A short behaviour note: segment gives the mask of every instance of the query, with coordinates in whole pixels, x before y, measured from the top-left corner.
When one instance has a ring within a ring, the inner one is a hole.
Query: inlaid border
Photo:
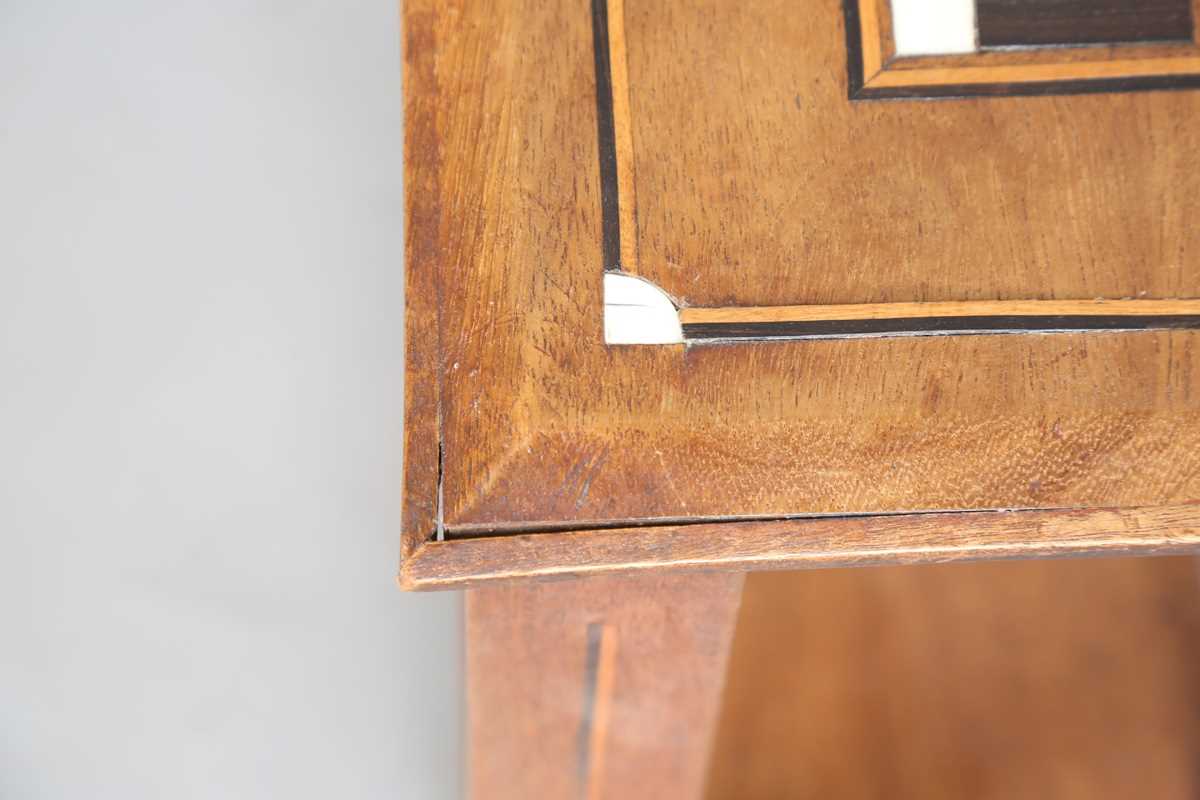
[[[787,339],[898,336],[1042,333],[1097,331],[1123,331],[1200,328],[1200,300],[1042,301],[892,303],[812,306],[706,308],[684,308],[679,312],[684,340],[692,342],[747,339]]]
[[[1200,88],[1200,25],[1195,30],[1191,42],[1042,47],[939,56],[897,56],[891,30],[891,12],[888,0],[843,0],[850,100],[1015,96]],[[1193,19],[1200,20],[1200,0],[1193,0]]]
[[[605,307],[605,340],[608,345],[694,344],[773,340],[950,335],[985,335],[1200,328],[1200,300],[1037,300],[768,307],[690,308],[637,277],[636,210],[633,139],[622,0],[591,0],[596,92]],[[846,0],[852,88],[866,70],[872,75],[870,91],[929,92],[933,79],[950,80],[940,88],[957,92],[963,80],[978,77],[992,81],[998,74],[1067,75],[1080,70],[1112,75],[1133,65],[1153,71],[1168,63],[1194,63],[1200,81],[1200,55],[1195,46],[1176,43],[1122,48],[1121,59],[1105,58],[1112,48],[1065,48],[996,52],[942,57],[894,57],[889,0]],[[1114,82],[1088,82],[1089,90],[1111,90]],[[1047,92],[1064,84],[1051,81],[1035,85]],[[854,43],[875,43],[855,57]],[[996,91],[1001,84],[979,84],[979,91]]]

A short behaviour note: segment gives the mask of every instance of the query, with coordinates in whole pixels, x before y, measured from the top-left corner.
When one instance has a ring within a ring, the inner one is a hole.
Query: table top
[[[646,569],[757,568],[1093,552],[1172,552],[1194,548],[1200,538],[1200,177],[1200,59],[1191,41],[897,57],[887,3],[811,4],[599,0],[472,2],[406,2],[407,372],[402,585],[429,589],[492,580]]]

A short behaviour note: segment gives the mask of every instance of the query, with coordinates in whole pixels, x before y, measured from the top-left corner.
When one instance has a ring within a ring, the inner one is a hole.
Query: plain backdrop
[[[458,595],[404,595],[396,589],[403,404],[402,111],[398,9],[392,0],[207,0],[203,2],[0,0],[0,798],[452,798],[460,793],[461,663]]]

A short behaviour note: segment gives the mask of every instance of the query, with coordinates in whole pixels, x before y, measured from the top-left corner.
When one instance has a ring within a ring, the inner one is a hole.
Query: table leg
[[[672,798],[701,798],[743,583],[741,573],[709,573],[676,576],[610,577],[492,587],[469,591],[466,603],[469,796],[475,800],[577,798]]]

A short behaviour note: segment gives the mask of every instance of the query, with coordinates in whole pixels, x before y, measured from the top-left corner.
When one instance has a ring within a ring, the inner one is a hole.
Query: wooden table
[[[965,11],[975,27],[943,39],[954,52],[918,53],[900,2],[597,0],[407,1],[404,13],[407,191],[407,385],[401,586],[410,589],[466,588],[472,797],[1099,797],[1193,797],[1200,789],[1196,570],[1189,559],[1122,559],[927,566],[939,562],[1097,555],[1189,555],[1200,540],[1200,83],[1200,55],[1190,0],[1114,0],[1102,10],[983,0]]]

